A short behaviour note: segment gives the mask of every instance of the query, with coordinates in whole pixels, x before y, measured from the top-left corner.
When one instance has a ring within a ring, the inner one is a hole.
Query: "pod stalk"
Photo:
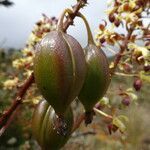
[[[88,22],[85,16],[79,12],[78,13],[78,17],[82,18],[82,19],[84,22],[87,30],[88,38],[88,44],[94,44],[94,42],[91,30]]]
[[[78,12],[77,16],[81,18],[82,18],[82,19],[84,22],[87,30],[88,38],[88,44],[94,44],[94,42],[91,30],[88,22],[85,16],[79,12]],[[59,21],[58,19],[57,30],[59,31],[63,31],[63,21],[66,13],[71,14],[74,12],[70,9],[65,9],[60,16]]]
[[[64,10],[60,16],[60,17],[57,24],[57,30],[59,31],[63,31],[63,21],[65,16],[66,10]]]
[[[66,13],[70,14],[73,13],[72,10],[68,9],[65,9],[60,16],[60,17],[57,24],[57,30],[59,31],[63,31],[64,33],[63,25],[63,21]]]

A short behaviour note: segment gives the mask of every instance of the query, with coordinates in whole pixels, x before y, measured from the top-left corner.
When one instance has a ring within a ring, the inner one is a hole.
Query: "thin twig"
[[[98,113],[103,116],[107,118],[112,120],[114,118],[112,116],[107,114],[100,110],[96,108],[93,108],[93,110],[97,113]]]
[[[130,74],[118,72],[115,72],[114,75],[122,76],[127,77],[138,77],[140,75],[136,74]]]
[[[131,30],[128,30],[128,33],[122,45],[120,45],[120,52],[119,50],[118,55],[117,53],[114,61],[114,64],[110,71],[111,77],[113,75],[117,67],[117,66],[119,63],[122,57],[122,55],[127,48],[128,44],[130,40],[131,34],[132,36],[133,29],[129,29]]]
[[[87,0],[79,0],[76,5],[73,6],[72,8],[73,8],[72,12],[68,17],[64,24],[64,31],[66,31],[70,25],[73,25],[73,21],[74,19],[77,15],[78,11],[82,8],[87,4]]]
[[[20,104],[19,106],[18,104],[18,106],[12,113],[6,124],[1,128],[0,133],[0,137],[2,135],[11,123],[15,117],[19,109]]]
[[[75,135],[72,135],[72,138],[77,138],[82,136],[86,137],[85,136],[91,135],[95,135],[97,133],[93,131],[86,131],[88,132],[79,133]]]
[[[13,113],[18,107],[22,102],[23,97],[28,89],[34,81],[34,77],[33,73],[32,73],[29,78],[28,78],[24,84],[20,89],[18,92],[18,93],[15,99],[14,99],[12,104],[8,110],[1,116],[0,121],[0,129],[3,129],[4,125],[6,127],[8,127],[7,122],[8,124],[9,120],[11,117]]]
[[[78,117],[80,118],[78,118],[74,121],[74,125],[72,130],[72,134],[78,127],[79,129],[80,124],[82,123],[85,118],[85,113],[82,114]]]

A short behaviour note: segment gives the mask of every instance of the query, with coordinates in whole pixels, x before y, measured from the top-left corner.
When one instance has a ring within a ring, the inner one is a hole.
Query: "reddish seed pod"
[[[38,38],[42,38],[42,36],[43,32],[39,31],[37,33],[36,31],[36,35]]]
[[[149,46],[150,45],[150,41],[149,41],[145,43],[145,46]]]
[[[100,43],[102,44],[106,41],[104,37],[100,39]]]
[[[125,3],[123,6],[123,10],[125,11],[129,11],[130,9],[129,3]]]
[[[114,21],[115,26],[118,27],[119,27],[119,26],[121,22],[117,19]]]
[[[64,11],[63,14],[59,21],[58,26],[56,31],[52,31],[45,35],[36,48],[35,55],[33,62],[34,62],[34,71],[35,81],[37,85],[38,88],[43,96],[54,109],[58,116],[63,116],[63,115],[70,104],[77,96],[79,93],[83,85],[86,73],[86,65],[84,53],[82,48],[78,41],[73,37],[63,32],[63,19],[65,15]]]
[[[54,128],[54,121],[57,115],[56,114],[54,110],[49,103],[45,100],[41,100],[35,109],[32,119],[32,133],[34,137],[37,141],[37,143],[41,146],[42,150],[50,150],[48,149],[54,150],[58,150],[64,146],[68,140],[71,134],[71,132],[73,125],[73,114],[71,108],[69,107],[65,113],[64,117],[65,117],[67,124],[67,132],[65,136],[59,135]]]
[[[122,99],[122,103],[123,105],[128,106],[130,105],[130,101],[131,101],[129,97],[126,97]]]
[[[47,33],[45,32],[50,32],[50,29],[46,28],[48,29],[45,28],[44,27],[43,32]]]
[[[145,65],[144,68],[145,73],[146,72],[150,71],[150,65]]]
[[[43,25],[42,24],[42,21],[38,21],[36,24],[39,26]]]
[[[109,20],[112,24],[115,20],[115,18],[114,14],[109,14]]]
[[[126,63],[124,65],[124,71],[127,72],[131,72],[131,68],[132,69],[130,65]]]
[[[99,28],[102,32],[105,28],[106,27],[102,24],[101,25],[100,23]]]
[[[142,80],[140,79],[135,79],[134,84],[133,82],[133,86],[137,92],[138,91],[141,89],[142,85]]]

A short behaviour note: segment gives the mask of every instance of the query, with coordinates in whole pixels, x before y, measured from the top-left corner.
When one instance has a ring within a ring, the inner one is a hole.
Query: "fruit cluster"
[[[78,17],[82,18],[86,26],[88,35],[88,42],[87,46],[83,49],[77,40],[63,31],[63,21],[66,13],[71,14],[71,10],[66,9],[62,14],[58,22],[57,29],[48,33],[41,41],[37,46],[34,59],[34,71],[35,81],[39,90],[45,99],[39,103],[34,113],[33,118],[32,126],[33,130],[33,134],[37,140],[40,146],[44,149],[58,149],[64,145],[71,134],[71,130],[73,126],[73,115],[70,106],[71,102],[77,97],[82,103],[84,105],[86,117],[85,122],[87,124],[91,122],[92,118],[90,117],[93,112],[93,108],[97,101],[101,99],[104,95],[109,85],[110,81],[109,65],[106,57],[102,50],[95,45],[89,25],[85,17],[80,13],[78,13]],[[58,135],[63,134],[64,136]]]

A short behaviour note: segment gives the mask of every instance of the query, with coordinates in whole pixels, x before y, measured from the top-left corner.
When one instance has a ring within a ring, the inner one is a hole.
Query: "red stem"
[[[72,134],[77,128],[79,128],[80,125],[85,118],[85,113],[82,114],[75,120],[74,125],[72,130]]]
[[[3,128],[1,127],[6,126],[6,124],[10,121],[8,120],[12,117],[11,116],[13,113],[18,107],[22,102],[22,99],[28,89],[34,81],[34,77],[33,72],[28,79],[26,81],[19,91],[16,97],[13,101],[12,105],[10,106],[9,110],[8,110],[1,116],[0,121],[0,127]]]
[[[75,6],[73,6],[72,14],[69,15],[67,19],[64,23],[64,31],[66,31],[71,24],[72,26],[74,18],[76,17],[81,7],[82,8],[86,3],[87,5],[87,0],[80,0],[80,2],[79,0]]]
[[[119,63],[123,55],[122,55],[127,48],[127,46],[130,40],[130,38],[132,34],[133,30],[129,30],[127,35],[122,45],[120,45],[120,50],[116,55],[115,59],[114,60],[114,64],[113,69],[112,67],[110,71],[111,75],[114,75],[115,69],[116,71],[117,66]]]

